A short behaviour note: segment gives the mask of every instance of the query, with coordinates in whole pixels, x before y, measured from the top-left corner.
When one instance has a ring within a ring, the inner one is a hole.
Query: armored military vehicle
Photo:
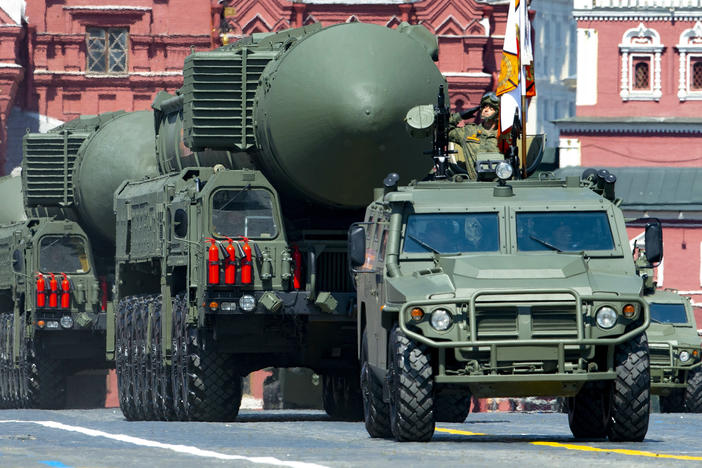
[[[495,181],[473,182],[460,175],[398,186],[396,174],[392,173],[367,209],[364,222],[349,229],[349,253],[357,287],[359,344],[365,423],[371,437],[392,437],[400,441],[430,441],[437,421],[463,421],[468,414],[471,395],[481,397],[567,396],[569,425],[576,438],[605,438],[615,441],[641,441],[647,432],[650,396],[648,346],[645,331],[649,323],[648,303],[643,299],[643,285],[631,255],[623,215],[614,200],[614,175],[604,172],[589,171],[585,178],[511,180],[514,165],[496,160],[476,163],[477,172],[489,167]],[[652,222],[647,227],[648,262],[659,262],[662,251],[660,224]]]
[[[58,220],[33,214],[28,218],[23,211],[14,209],[23,205],[20,177],[7,177],[0,181],[0,189],[4,202],[0,227],[0,264],[5,265],[0,271],[0,295],[3,305],[0,321],[0,404],[4,407],[25,407],[62,408],[66,400],[66,376],[85,369],[107,368],[108,364],[104,358],[106,309],[105,282],[101,283],[96,273],[88,238],[78,224],[70,220]]]
[[[645,297],[650,306],[651,324],[648,330],[651,370],[651,394],[659,395],[661,412],[702,412],[702,361],[700,356],[702,340],[697,332],[697,325],[689,298],[670,290],[657,290],[653,295]]]
[[[42,135],[30,134],[24,140],[38,149],[26,162],[25,181],[56,185],[34,204],[48,214],[78,221],[92,239],[98,271],[106,271],[118,306],[108,309],[107,356],[116,360],[121,407],[129,420],[145,418],[219,420],[236,418],[241,391],[240,376],[263,367],[305,366],[323,376],[325,410],[337,418],[361,417],[355,352],[355,295],[347,270],[346,229],[369,201],[373,181],[398,165],[415,175],[426,173],[431,165],[421,153],[431,147],[431,139],[413,140],[404,131],[402,120],[407,108],[429,100],[437,87],[446,83],[434,63],[438,54],[437,40],[422,26],[403,25],[394,30],[369,24],[352,23],[323,28],[317,25],[271,34],[257,34],[211,52],[195,52],[185,60],[184,85],[174,96],[164,92],[155,97],[152,112],[117,113],[79,119],[50,134],[57,146],[41,145]],[[58,157],[55,166],[37,164],[54,156]]]

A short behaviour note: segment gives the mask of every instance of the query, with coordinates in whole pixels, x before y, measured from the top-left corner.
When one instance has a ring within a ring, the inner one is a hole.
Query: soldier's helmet
[[[499,99],[493,91],[488,93],[484,94],[480,101],[480,107],[489,106],[495,109],[495,110],[499,110]]]

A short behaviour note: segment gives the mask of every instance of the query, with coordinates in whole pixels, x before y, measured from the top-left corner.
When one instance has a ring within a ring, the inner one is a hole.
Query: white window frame
[[[621,85],[620,96],[623,101],[638,100],[660,100],[662,95],[661,80],[661,55],[664,48],[660,41],[660,36],[658,32],[640,23],[638,27],[627,30],[622,37],[622,42],[619,46],[621,59]],[[634,56],[639,57],[645,56],[650,58],[650,78],[651,88],[647,90],[634,90],[635,77],[633,68]]]
[[[698,58],[702,57],[702,22],[697,21],[693,28],[688,29],[682,32],[679,39],[679,42],[676,47],[679,53],[679,82],[678,97],[680,101],[693,100],[702,100],[702,90],[694,90],[690,88],[692,71],[691,66],[691,58]]]

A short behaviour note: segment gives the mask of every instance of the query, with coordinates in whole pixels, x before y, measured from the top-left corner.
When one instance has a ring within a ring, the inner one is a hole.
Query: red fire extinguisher
[[[236,283],[236,261],[235,248],[233,244],[233,239],[226,237],[229,242],[225,249],[227,253],[227,257],[225,260],[225,284],[231,285]]]
[[[293,286],[295,290],[301,289],[302,262],[302,255],[297,245],[292,245],[293,251],[294,270],[293,279]]]
[[[244,244],[242,248],[243,254],[244,254],[241,260],[241,284],[251,284],[252,280],[252,256],[251,249],[249,245],[249,238],[241,236],[242,241],[243,240]]]
[[[54,308],[58,307],[58,282],[55,277],[55,275],[51,272],[51,278],[49,282],[49,287],[50,291],[49,298],[49,307]]]
[[[62,289],[61,298],[61,308],[65,309],[69,308],[70,304],[70,283],[66,274],[61,272],[63,279],[61,282],[61,291]]]
[[[208,250],[208,263],[209,267],[208,272],[208,284],[219,284],[219,250],[216,244],[216,240],[212,238],[206,238],[211,244]]]
[[[46,281],[43,275],[38,273],[37,275],[36,288],[37,297],[36,300],[36,306],[39,308],[44,308],[46,305],[46,297],[45,293],[46,287]]]

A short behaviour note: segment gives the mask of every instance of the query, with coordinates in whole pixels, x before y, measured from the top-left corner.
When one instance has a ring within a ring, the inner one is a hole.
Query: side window
[[[179,207],[175,212],[173,218],[173,230],[176,236],[180,238],[186,237],[188,230],[188,223],[187,214],[185,210]]]

